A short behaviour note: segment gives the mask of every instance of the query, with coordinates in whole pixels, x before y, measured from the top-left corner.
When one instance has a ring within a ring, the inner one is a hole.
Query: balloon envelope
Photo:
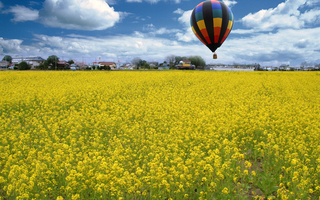
[[[205,1],[197,5],[193,10],[190,21],[192,30],[199,40],[209,48],[214,53],[218,47],[219,48],[228,36],[233,26],[234,19],[233,14],[229,7],[228,7],[222,2],[214,0]]]

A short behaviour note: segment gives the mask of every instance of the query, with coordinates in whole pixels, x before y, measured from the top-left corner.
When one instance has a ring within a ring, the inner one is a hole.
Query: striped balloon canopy
[[[192,29],[194,33],[200,41],[204,44],[214,53],[218,47],[219,48],[228,36],[233,26],[234,19],[233,14],[229,7],[228,7],[222,2],[214,0],[205,1],[197,5],[193,10],[190,21]]]

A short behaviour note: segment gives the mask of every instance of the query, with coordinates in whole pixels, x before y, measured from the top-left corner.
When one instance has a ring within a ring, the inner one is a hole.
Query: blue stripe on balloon
[[[197,7],[196,6],[195,13],[196,14],[200,12],[202,12],[202,5]]]
[[[221,11],[222,7],[221,9],[221,4],[219,3],[212,3],[212,9],[220,9]]]

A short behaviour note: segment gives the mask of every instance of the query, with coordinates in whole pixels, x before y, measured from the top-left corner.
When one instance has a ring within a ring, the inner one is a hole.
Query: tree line
[[[201,69],[203,69],[206,64],[206,63],[202,57],[200,56],[188,56],[190,57],[182,56],[168,55],[164,60],[164,62],[159,64],[159,66],[166,64],[168,65],[170,69],[176,69],[176,66],[183,60],[187,60],[191,61],[191,64],[196,66],[196,68]],[[144,69],[150,69],[151,67],[149,63],[145,60],[143,60],[139,57],[135,57],[131,62],[133,65],[137,66],[137,69],[141,68]]]
[[[74,61],[72,60],[67,61],[68,65],[58,65],[59,59],[56,55],[52,55],[42,62],[38,64],[40,65],[36,66],[36,69],[43,70],[63,70],[70,69],[69,65],[75,64],[74,63]],[[30,70],[32,66],[25,61],[23,61],[19,63],[14,65],[14,69],[23,70]],[[13,58],[9,55],[5,55],[2,60],[2,61],[6,61],[12,64],[12,62]]]
[[[159,66],[161,66],[165,64],[171,69],[176,69],[176,67],[179,63],[179,62],[183,60],[187,60],[191,61],[191,64],[195,66],[199,69],[203,69],[206,64],[205,60],[200,56],[182,56],[168,55],[164,60],[164,62],[159,64]],[[75,63],[72,59],[67,62],[69,65],[60,65],[57,63],[61,60],[55,55],[51,55],[37,66],[34,68],[41,70],[66,70],[71,68],[68,66]],[[151,69],[151,68],[150,64],[145,60],[140,59],[142,58],[136,57],[131,61],[132,64],[137,66],[137,69],[141,68],[142,69]],[[28,70],[32,68],[31,67],[26,61],[22,61],[21,63],[14,65],[14,69],[24,70]],[[11,65],[12,61],[12,57],[9,55],[5,55],[2,60],[8,61]],[[109,70],[108,66],[103,66],[101,67],[94,67],[100,70]],[[157,65],[156,68],[158,67]]]

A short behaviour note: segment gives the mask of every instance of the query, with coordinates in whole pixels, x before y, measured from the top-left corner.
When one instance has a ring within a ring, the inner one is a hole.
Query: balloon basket
[[[215,52],[213,55],[213,59],[217,59],[217,54]]]

